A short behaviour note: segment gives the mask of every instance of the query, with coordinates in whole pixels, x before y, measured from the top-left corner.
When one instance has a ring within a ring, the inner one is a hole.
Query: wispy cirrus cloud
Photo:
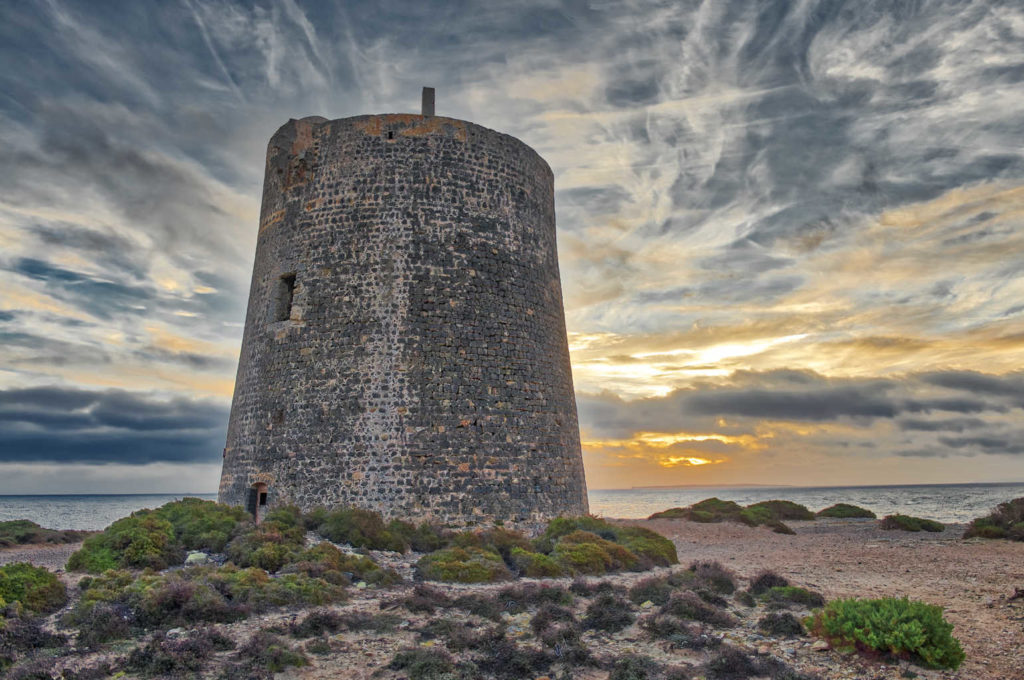
[[[0,388],[136,392],[139,399],[178,414],[183,403],[227,405],[246,302],[266,140],[288,118],[415,110],[420,85],[437,86],[439,112],[517,135],[542,153],[556,174],[560,261],[589,468],[598,485],[626,477],[602,476],[603,465],[627,464],[633,483],[662,483],[666,469],[680,481],[746,481],[769,473],[784,481],[822,481],[825,469],[889,478],[956,479],[958,463],[983,479],[1016,475],[1015,396],[980,389],[1014,390],[1024,345],[1024,277],[1019,256],[1024,215],[1023,9],[1010,1],[934,2],[897,7],[878,3],[696,1],[666,5],[638,0],[583,5],[520,0],[484,7],[476,3],[326,3],[194,0],[156,5],[50,0],[0,7],[0,160],[11,171],[0,177]],[[51,446],[39,424],[37,449]]]

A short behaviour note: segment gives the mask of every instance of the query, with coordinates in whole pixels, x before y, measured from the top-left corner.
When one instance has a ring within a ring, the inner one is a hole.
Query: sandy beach
[[[1010,601],[1016,587],[1024,587],[1024,543],[960,539],[963,527],[954,525],[939,534],[880,531],[872,520],[820,520],[813,522],[790,522],[797,535],[782,535],[733,523],[702,524],[679,520],[627,521],[622,522],[647,526],[674,540],[682,566],[696,560],[716,560],[747,579],[763,568],[770,568],[796,584],[821,592],[826,598],[904,596],[943,606],[968,656],[957,672],[913,670],[922,678],[961,680],[1024,680],[1024,599]],[[855,678],[899,678],[903,669],[829,651],[811,651],[811,639],[794,642],[767,641],[759,644],[752,623],[728,635],[739,643],[768,645],[767,653],[788,654],[800,667],[829,680]],[[339,653],[316,659],[313,666],[284,673],[280,677],[327,678],[358,661],[359,669],[346,677],[368,677],[398,649],[414,644],[414,636],[405,630],[389,635],[346,634],[338,637]],[[27,561],[53,569],[60,568],[77,545],[15,547],[0,551],[0,562]],[[638,631],[632,628],[615,635],[592,637],[588,642],[596,650],[623,653],[633,650],[650,653]],[[284,611],[232,625],[240,635],[275,621],[296,619],[295,612]],[[357,592],[346,607],[375,612],[383,596],[372,591]],[[610,578],[628,585],[646,574],[621,574]],[[605,678],[605,671],[593,671],[578,677]],[[409,631],[421,623],[416,616],[409,616]],[[488,589],[496,586],[453,586],[458,589]],[[401,592],[400,588],[383,595],[385,600]],[[402,674],[388,673],[382,677],[399,679]]]

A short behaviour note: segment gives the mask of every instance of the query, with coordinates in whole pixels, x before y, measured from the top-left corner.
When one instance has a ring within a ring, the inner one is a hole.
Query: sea
[[[888,514],[901,513],[948,523],[964,523],[988,513],[999,503],[1024,496],[1024,483],[987,483],[979,484],[825,487],[769,487],[765,486],[725,487],[643,488],[611,490],[590,490],[589,498],[591,512],[604,517],[625,518],[642,518],[667,508],[687,506],[709,497],[731,500],[744,505],[764,500],[779,499],[790,500],[804,505],[815,511],[839,502],[857,505],[872,510],[880,517]],[[127,495],[0,495],[0,520],[29,519],[47,528],[90,530],[102,529],[117,519],[143,508],[153,508],[185,496],[216,500],[216,494],[131,494]]]

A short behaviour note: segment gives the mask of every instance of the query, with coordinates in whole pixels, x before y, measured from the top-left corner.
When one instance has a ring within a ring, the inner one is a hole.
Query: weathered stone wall
[[[557,261],[552,173],[542,158],[519,140],[460,120],[399,114],[340,119],[308,118],[284,124],[269,143],[259,237],[220,489],[221,501],[241,505],[253,484],[266,483],[269,504],[294,503],[304,508],[352,504],[379,510],[388,515],[460,522],[495,519],[529,521],[588,511]],[[286,305],[291,274],[295,276],[291,309]]]

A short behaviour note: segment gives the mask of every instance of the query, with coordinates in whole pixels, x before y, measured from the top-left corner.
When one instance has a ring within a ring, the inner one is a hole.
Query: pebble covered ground
[[[925,678],[932,680],[1024,680],[1024,599],[1010,600],[1016,587],[1024,587],[1024,543],[960,539],[962,527],[952,526],[939,535],[880,531],[871,520],[824,520],[790,523],[797,535],[789,536],[734,524],[701,524],[678,520],[636,521],[673,539],[679,552],[681,568],[696,560],[716,560],[737,574],[740,587],[762,568],[770,568],[796,584],[822,593],[826,598],[904,596],[943,606],[968,656],[959,671],[931,671],[904,664],[886,664],[854,654],[841,654],[814,637],[767,637],[756,628],[765,606],[752,609],[729,597],[728,610],[740,620],[735,628],[714,629],[713,635],[760,658],[776,657],[801,672],[817,675],[823,680]],[[432,614],[414,613],[392,603],[413,589],[412,583],[383,591],[353,587],[350,602],[330,609],[342,612],[391,613],[400,619],[392,632],[343,632],[329,637],[329,654],[308,653],[313,665],[278,674],[281,678],[337,678],[398,680],[409,676],[403,671],[383,670],[397,650],[445,645],[442,639],[428,640],[417,632],[429,621],[441,618],[493,626],[458,609],[439,609]],[[709,652],[673,648],[648,636],[635,624],[617,633],[585,631],[581,639],[594,656],[607,659],[640,653],[666,665],[689,667],[699,679],[699,665],[709,657]],[[282,626],[301,619],[306,612],[285,610],[218,627],[240,642],[260,628]],[[26,559],[53,568],[76,546],[54,546],[0,550],[0,563]],[[533,610],[525,614],[503,614],[509,637],[521,645],[538,646],[529,625]],[[412,556],[376,552],[371,555],[383,565],[395,567],[405,577],[411,576]],[[466,592],[493,593],[507,584],[471,586],[439,584],[438,588],[453,597]],[[608,670],[580,668],[573,673],[574,679],[601,680],[608,677]],[[605,579],[627,587],[653,573],[608,575]],[[571,607],[579,619],[589,600],[578,596]],[[631,606],[640,617],[652,609],[652,605]],[[124,643],[125,649],[114,647],[113,654],[122,654],[137,643]],[[570,580],[545,580],[567,586]],[[808,610],[793,609],[798,617]]]

